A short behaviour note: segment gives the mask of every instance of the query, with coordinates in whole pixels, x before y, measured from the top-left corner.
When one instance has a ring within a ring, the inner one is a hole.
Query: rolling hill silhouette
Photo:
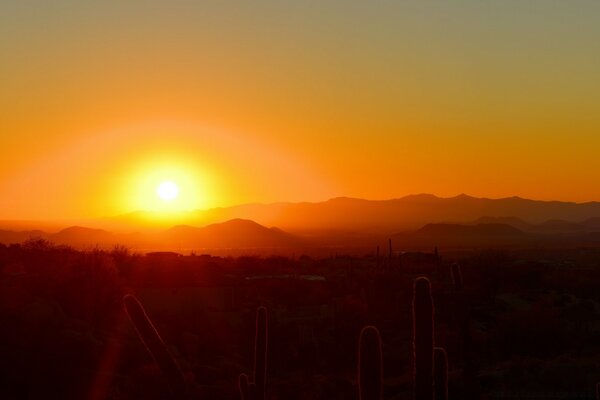
[[[530,224],[523,220],[519,218],[513,217],[496,217],[484,216],[472,222],[471,225],[488,224],[501,224],[508,225],[523,231],[527,231],[531,229],[534,225]]]
[[[420,248],[431,248],[438,246],[445,248],[497,247],[516,246],[532,243],[538,239],[534,236],[507,224],[490,223],[488,224],[467,225],[455,224],[428,224],[417,231],[397,234],[393,236],[393,241],[402,246]]]
[[[310,246],[335,247],[349,246],[369,248],[380,244],[392,235],[401,244],[415,244],[490,247],[497,245],[544,243],[558,243],[568,237],[568,243],[596,243],[596,232],[600,232],[600,202],[579,203],[529,200],[516,197],[497,199],[475,198],[465,194],[445,199],[427,193],[389,200],[367,200],[343,197],[315,203],[292,203],[252,204],[176,213],[167,215],[141,211],[112,218],[86,221],[53,234],[40,231],[8,229],[0,222],[0,243],[21,242],[32,236],[45,238],[59,244],[69,244],[77,247],[98,245],[106,247],[121,244],[135,248],[292,248]],[[27,228],[35,226],[31,221],[27,221]]]
[[[525,232],[506,224],[494,223],[481,223],[483,224],[471,225],[449,224],[428,224],[415,232],[415,235],[434,236],[442,236],[459,235],[463,237],[481,236],[508,237],[518,236],[521,237],[525,235]]]
[[[234,219],[223,223],[212,224],[202,228],[198,228],[190,226],[182,225],[174,227],[157,235],[162,242],[168,244],[175,244],[181,246],[190,246],[205,248],[271,248],[290,247],[300,245],[301,240],[277,228],[268,228],[249,220],[239,219]]]
[[[582,223],[579,223],[556,219],[552,219],[536,225],[530,230],[538,232],[557,233],[577,233],[589,231],[589,228]]]
[[[592,217],[594,218],[589,218],[581,222],[581,224],[591,231],[600,231],[600,217]]]
[[[472,225],[483,224],[491,224],[495,223],[508,225],[526,232],[540,233],[557,234],[561,233],[566,234],[572,233],[570,234],[589,232],[600,231],[600,219],[596,218],[592,218],[581,222],[574,222],[557,219],[553,219],[545,221],[539,224],[530,224],[518,218],[512,217],[482,217],[473,222]]]
[[[0,231],[0,243],[19,243],[31,238],[41,238],[46,239],[56,244],[67,245],[79,248],[88,248],[96,246],[108,248],[119,244],[134,248],[173,249],[187,248],[210,249],[233,248],[239,249],[262,248],[291,248],[304,245],[305,241],[295,236],[276,228],[268,228],[249,220],[235,219],[223,223],[213,224],[200,228],[183,225],[176,226],[158,233],[147,233],[115,234],[105,230],[74,226],[64,229],[56,233],[48,233],[41,231]]]
[[[62,230],[54,234],[48,235],[47,238],[53,242],[59,244],[64,244],[73,246],[90,245],[98,244],[99,245],[118,244],[118,236],[111,233],[105,230],[88,228],[79,226],[73,226]]]
[[[19,243],[27,240],[31,238],[44,238],[48,235],[46,233],[40,230],[22,231],[4,230],[0,230],[0,243],[10,244],[11,243]]]

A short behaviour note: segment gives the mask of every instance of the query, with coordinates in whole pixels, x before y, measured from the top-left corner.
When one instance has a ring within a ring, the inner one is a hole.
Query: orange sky
[[[463,192],[478,196],[497,197],[510,196],[579,201],[600,200],[600,55],[600,2],[582,1],[576,7],[566,2],[452,2],[299,2],[127,2],[108,1],[91,4],[62,0],[50,3],[43,1],[6,1],[0,5],[0,219],[97,217],[144,208],[160,208],[152,189],[162,179],[178,180],[182,190],[176,209],[204,208],[250,202],[313,201],[339,196],[380,199],[424,192],[450,196]]]

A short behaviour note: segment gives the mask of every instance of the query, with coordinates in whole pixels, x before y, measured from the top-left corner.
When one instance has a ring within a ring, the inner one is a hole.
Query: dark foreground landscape
[[[268,315],[268,341],[266,389],[267,399],[359,399],[357,371],[359,335],[363,327],[370,325],[378,328],[382,343],[384,399],[413,399],[413,292],[417,277],[428,277],[434,304],[435,346],[446,349],[448,362],[448,390],[450,399],[593,399],[600,373],[600,248],[517,250],[479,250],[455,252],[403,252],[312,258],[308,256],[223,258],[206,255],[183,256],[169,252],[137,255],[120,246],[111,250],[79,251],[37,238],[20,244],[0,246],[0,399],[172,399],[173,376],[158,367],[137,334],[122,302],[125,294],[135,294],[183,373],[186,389],[191,398],[216,399],[239,399],[238,378],[243,372],[253,378],[256,309],[264,305]],[[376,357],[366,342],[362,361]],[[377,371],[364,369],[365,379],[378,379]]]

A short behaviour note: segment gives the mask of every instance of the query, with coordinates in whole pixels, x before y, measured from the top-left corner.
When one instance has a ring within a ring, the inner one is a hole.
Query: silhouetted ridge
[[[73,226],[64,229],[55,234],[55,236],[60,235],[68,236],[69,235],[89,235],[106,234],[110,234],[110,232],[101,229],[97,229],[79,226]]]
[[[424,235],[444,235],[479,236],[484,235],[488,236],[492,235],[497,236],[522,236],[526,234],[524,232],[510,225],[495,223],[491,223],[487,224],[468,225],[450,224],[428,224],[414,233]]]
[[[251,220],[264,226],[276,226],[288,232],[296,232],[322,230],[339,230],[358,231],[367,229],[372,231],[379,230],[388,233],[393,231],[414,230],[428,223],[469,223],[483,217],[490,218],[518,218],[532,225],[553,219],[577,222],[596,217],[600,219],[600,202],[581,203],[531,200],[518,197],[511,197],[496,199],[474,197],[466,194],[446,198],[424,193],[385,200],[370,200],[347,197],[337,197],[321,202],[280,203],[266,204],[249,204],[195,211],[178,214],[176,219],[169,220],[172,225],[179,224],[198,226],[205,226],[212,223],[237,219]],[[151,213],[146,213],[142,222],[135,214],[118,218],[114,221],[115,225],[122,226],[128,224],[153,224],[167,228],[168,221],[154,222],[161,219],[151,218]],[[507,223],[525,231],[524,226]],[[596,226],[600,225],[597,221],[590,221]],[[504,223],[509,221],[488,221]]]
[[[0,230],[0,243],[10,244],[11,243],[18,243],[22,242],[31,238],[46,238],[47,234],[44,232],[39,230],[27,231]]]
[[[469,195],[462,193],[458,195],[450,198],[450,199],[457,200],[478,200],[478,199]]]
[[[583,232],[587,230],[587,228],[585,225],[573,222],[563,220],[559,220],[553,219],[554,220],[549,220],[535,226],[533,230],[541,232]]]
[[[519,218],[513,217],[495,217],[485,216],[480,218],[479,218],[471,223],[470,225],[489,224],[502,224],[511,226],[523,231],[527,231],[531,229],[532,225],[523,220]]]
[[[269,231],[270,229],[251,220],[239,218],[237,218],[221,223],[212,224],[203,228],[206,229],[212,229],[217,230],[221,232],[225,232],[229,230],[253,232],[257,230]]]
[[[75,245],[90,244],[88,245],[100,244],[104,245],[112,243],[116,244],[118,241],[115,236],[115,235],[107,231],[100,229],[95,229],[79,226],[73,226],[62,230],[57,233],[48,236],[48,239],[55,243],[64,244]]]
[[[271,247],[288,247],[296,244],[300,241],[293,236],[277,228],[267,228],[251,220],[239,219],[235,219],[221,223],[213,224],[200,228],[184,225],[175,226],[159,235],[159,239],[164,243],[169,244],[208,248],[251,248],[258,247],[262,248]]]
[[[503,224],[485,224],[471,225],[449,224],[428,224],[417,231],[402,233],[393,236],[406,248],[432,248],[435,246],[440,246],[445,248],[486,247],[521,245],[531,243],[538,238],[511,226]]]

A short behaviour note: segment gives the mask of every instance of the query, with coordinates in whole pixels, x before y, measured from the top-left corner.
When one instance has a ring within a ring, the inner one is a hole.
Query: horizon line
[[[139,213],[143,213],[166,216],[178,215],[199,212],[207,212],[229,208],[253,206],[293,205],[302,204],[314,204],[325,203],[337,200],[353,200],[371,202],[386,202],[402,200],[413,197],[429,197],[442,200],[449,200],[462,198],[467,199],[499,201],[497,200],[520,200],[547,203],[553,203],[574,204],[581,205],[599,203],[599,200],[588,200],[579,202],[570,200],[552,200],[528,198],[517,195],[500,197],[479,197],[464,193],[445,197],[431,193],[419,192],[397,197],[379,199],[348,196],[336,196],[322,200],[312,201],[284,201],[262,202],[250,202],[206,208],[199,208],[183,210],[157,210],[139,209],[121,213],[110,215],[79,217],[68,217],[62,218],[58,217],[44,218],[29,217],[13,218],[4,218],[0,217],[0,223],[37,223],[42,222],[50,224],[53,223],[78,222],[102,220],[128,216]]]

